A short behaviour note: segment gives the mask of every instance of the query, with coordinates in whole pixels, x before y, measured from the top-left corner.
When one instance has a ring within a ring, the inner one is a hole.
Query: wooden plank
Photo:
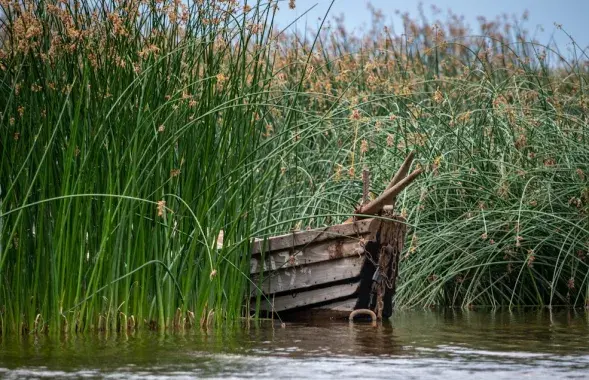
[[[364,249],[358,238],[351,237],[328,240],[317,243],[313,243],[308,245],[300,246],[294,250],[289,249],[276,251],[267,254],[263,262],[260,256],[252,257],[250,264],[250,273],[253,274],[263,271],[268,271],[288,268],[303,265],[307,265],[323,261],[352,256],[359,256],[364,253]]]
[[[301,291],[307,287],[358,277],[365,257],[354,256],[338,259],[324,261],[306,266],[299,266],[275,271],[264,277],[264,281],[261,285],[261,290],[266,294],[289,291]],[[259,275],[254,275],[251,280],[257,285]]]
[[[357,301],[356,297],[351,299],[348,299],[327,304],[323,305],[317,307],[317,309],[324,309],[328,310],[348,312],[352,312]]]
[[[358,282],[354,283],[338,285],[326,288],[316,289],[310,291],[298,293],[294,298],[289,294],[272,298],[273,297],[269,297],[270,302],[262,297],[260,303],[260,310],[268,312],[279,312],[304,306],[308,306],[319,303],[339,298],[352,296],[357,290],[358,286]],[[251,299],[251,309],[255,308],[255,299]],[[355,304],[355,298],[351,301]]]
[[[266,240],[258,239],[253,243],[252,252],[252,256],[259,255],[262,249],[267,253],[276,250],[283,250],[287,248],[292,248],[313,242],[313,243],[344,236],[354,236],[368,233],[370,229],[370,223],[375,219],[369,218],[357,222],[332,226],[306,231],[299,231],[283,235],[272,237]]]

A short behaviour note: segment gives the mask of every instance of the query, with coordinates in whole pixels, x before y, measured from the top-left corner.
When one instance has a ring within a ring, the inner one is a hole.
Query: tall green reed
[[[249,242],[254,220],[250,211],[260,195],[260,170],[253,167],[268,149],[260,144],[266,125],[264,117],[273,62],[271,44],[274,6],[258,3],[243,7],[234,2],[210,1],[124,1],[1,1],[1,133],[0,322],[2,331],[69,331],[126,329],[146,325],[152,328],[176,327],[240,317],[247,283]],[[221,234],[225,243],[216,245]]]

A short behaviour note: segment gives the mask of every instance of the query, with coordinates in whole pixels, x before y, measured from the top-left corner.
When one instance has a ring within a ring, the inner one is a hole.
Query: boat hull
[[[377,312],[379,318],[388,318],[392,313],[392,301],[395,289],[398,262],[405,233],[405,223],[401,217],[373,218],[307,231],[300,231],[255,242],[252,251],[250,274],[251,278],[250,307],[264,314],[278,313],[283,319],[317,316],[336,318],[347,318],[353,310],[368,309]]]

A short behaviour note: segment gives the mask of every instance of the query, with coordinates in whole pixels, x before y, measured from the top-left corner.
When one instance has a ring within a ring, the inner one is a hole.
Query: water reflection
[[[393,325],[389,320],[374,328],[369,324],[333,323],[335,322],[316,324],[288,324],[285,329],[263,327],[250,330],[250,343],[257,347],[252,347],[252,352],[259,353],[283,353],[283,355],[292,357],[321,355],[336,356],[346,355],[350,356],[365,355],[396,355],[404,353],[402,346],[396,342]]]
[[[540,376],[583,376],[589,368],[589,317],[586,311],[563,310],[550,312],[546,310],[521,312],[461,311],[460,310],[397,312],[391,320],[373,328],[370,324],[327,323],[323,322],[289,323],[283,330],[278,323],[265,323],[247,328],[240,327],[171,333],[141,332],[129,334],[97,334],[53,336],[0,337],[0,377],[75,376],[143,377],[149,375],[160,377],[248,377],[263,378],[290,377],[390,377],[395,374],[406,378],[443,377],[476,373],[483,377],[529,375]]]

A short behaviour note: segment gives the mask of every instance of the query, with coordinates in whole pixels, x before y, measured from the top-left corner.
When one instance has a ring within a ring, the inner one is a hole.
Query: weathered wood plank
[[[270,303],[267,299],[262,299],[260,305],[260,310],[268,312],[278,312],[304,306],[308,306],[330,300],[339,298],[352,296],[357,291],[358,283],[352,283],[350,284],[345,284],[298,293],[294,298],[289,294],[272,298],[270,296]],[[252,309],[255,308],[255,299],[252,299],[251,304]],[[356,299],[346,302],[352,302],[352,309]]]
[[[253,274],[263,271],[268,271],[280,269],[284,269],[301,265],[307,265],[323,261],[352,256],[359,256],[364,253],[364,249],[357,237],[347,237],[334,240],[328,240],[301,246],[293,250],[289,249],[274,251],[266,254],[262,265],[262,258],[259,256],[252,257],[250,264],[250,273]]]
[[[316,307],[319,309],[333,310],[334,311],[352,312],[356,303],[356,298],[352,298],[354,299],[349,299],[335,302],[323,305]]]
[[[313,242],[313,243],[344,236],[353,236],[366,234],[370,229],[370,224],[374,219],[370,218],[352,223],[332,226],[305,231],[299,231],[287,234],[269,238],[265,240],[257,240],[253,243],[252,252],[252,256],[259,255],[262,250],[267,253],[272,251],[295,247]]]
[[[261,285],[261,290],[266,294],[289,291],[300,291],[308,287],[328,283],[345,279],[350,279],[359,276],[364,257],[354,256],[337,259],[324,261],[306,266],[300,266],[277,270],[268,274]],[[257,286],[259,275],[253,275],[252,280]],[[255,287],[252,291],[256,292]]]

